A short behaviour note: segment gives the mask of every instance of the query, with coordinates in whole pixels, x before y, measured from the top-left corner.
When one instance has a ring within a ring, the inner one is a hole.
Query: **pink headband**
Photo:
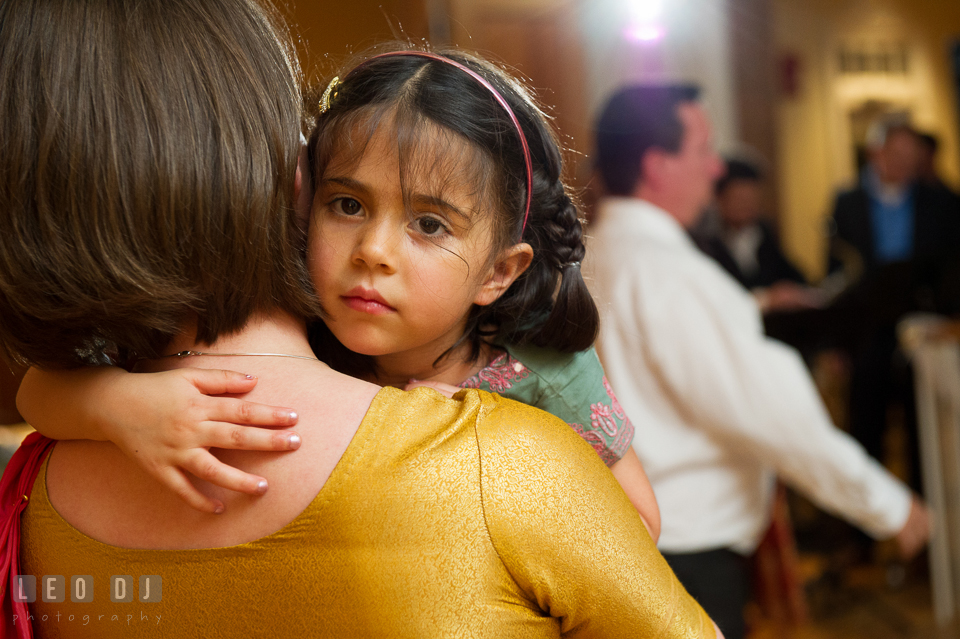
[[[510,106],[497,89],[488,81],[472,69],[456,61],[434,53],[415,51],[395,51],[381,54],[372,57],[359,65],[345,77],[345,80],[358,69],[379,58],[398,56],[409,56],[426,58],[446,63],[455,67],[465,72],[487,89],[508,114],[515,127],[521,142],[525,160],[527,190],[521,237],[525,231],[530,209],[532,193],[532,163],[528,143],[517,118]]]

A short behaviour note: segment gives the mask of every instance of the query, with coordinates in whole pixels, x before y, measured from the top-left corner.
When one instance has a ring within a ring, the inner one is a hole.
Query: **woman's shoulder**
[[[371,406],[367,423],[358,434],[356,449],[374,449],[386,457],[409,457],[412,451],[432,450],[437,443],[477,446],[483,464],[512,468],[517,471],[544,463],[584,469],[597,464],[598,470],[606,471],[604,464],[589,445],[561,419],[543,410],[480,389],[461,389],[450,399],[429,388],[419,388],[412,391],[384,389]],[[389,428],[390,436],[384,437],[382,428]]]
[[[527,467],[536,460],[563,459],[564,463],[579,464],[583,457],[604,466],[590,447],[562,419],[541,409],[507,398],[480,390],[462,390],[454,396],[476,406],[475,425],[481,457],[493,455],[512,457],[517,456],[514,463]]]
[[[412,430],[433,431],[438,425],[459,423],[467,425],[499,423],[505,420],[516,422],[518,426],[539,426],[545,421],[558,423],[564,425],[562,421],[539,409],[485,390],[474,388],[461,388],[451,399],[428,387],[420,387],[409,391],[404,391],[393,388],[384,388],[379,392],[368,410],[366,419],[377,422],[388,421],[395,424],[402,422]]]
[[[386,387],[379,392],[370,406],[354,442],[354,448],[375,448],[383,455],[394,449],[398,454],[427,445],[432,441],[466,437],[475,441],[477,429],[511,421],[519,428],[536,427],[547,414],[523,404],[480,389],[463,388],[450,398],[429,387],[422,387],[407,391]],[[383,435],[389,431],[389,438]]]

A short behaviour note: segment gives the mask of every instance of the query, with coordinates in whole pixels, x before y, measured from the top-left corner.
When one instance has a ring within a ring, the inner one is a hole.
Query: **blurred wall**
[[[771,0],[728,0],[729,32],[733,80],[739,140],[730,150],[746,159],[751,159],[763,168],[765,177],[762,183],[765,198],[763,210],[774,224],[778,223],[779,202],[777,188],[779,171],[778,156],[776,47],[773,31],[773,8]]]
[[[738,124],[728,31],[728,0],[450,0],[453,42],[502,60],[519,71],[538,91],[541,101],[551,107],[566,144],[578,153],[570,158],[576,172],[573,181],[581,187],[589,173],[589,154],[592,147],[592,123],[609,95],[624,83],[686,81],[701,84],[720,148],[729,148],[738,140]],[[661,32],[647,41],[630,36],[631,7],[655,11],[650,25]]]
[[[354,53],[358,53],[373,45],[395,39],[418,41],[429,36],[429,24],[426,0],[291,0],[281,5],[281,11],[285,14],[296,37],[304,73],[308,82],[324,79],[335,71]]]
[[[301,40],[299,44],[303,67],[308,79],[326,79],[353,53],[391,39],[408,39],[416,43],[427,41],[435,47],[451,45],[476,52],[504,65],[534,89],[537,98],[553,118],[562,142],[570,151],[567,156],[568,176],[575,178],[577,165],[590,146],[583,51],[574,4],[568,1],[546,0],[362,0],[358,2],[311,2],[301,0],[288,6],[286,12],[294,30]]]
[[[326,77],[351,53],[399,35],[415,41],[428,37],[434,45],[450,43],[503,63],[535,89],[538,99],[552,117],[564,145],[571,151],[567,156],[568,176],[579,187],[585,183],[592,144],[592,123],[600,106],[619,85],[631,82],[691,81],[701,85],[720,148],[729,149],[738,143],[739,120],[731,59],[728,13],[728,3],[759,0],[441,0],[333,2],[298,1],[287,9],[296,32],[300,34],[304,69],[309,77]],[[631,6],[659,6],[662,37],[650,42],[638,42],[624,34]]]
[[[938,135],[942,144],[939,160],[944,179],[956,186],[960,184],[960,145],[958,141],[957,94],[949,66],[948,47],[950,39],[960,37],[960,2],[945,0],[774,0],[774,32],[781,85],[777,108],[780,224],[786,250],[810,276],[822,276],[825,246],[824,225],[837,189],[852,185],[856,176],[855,142],[863,136],[863,126],[872,113],[899,112],[908,113],[914,125]]]
[[[582,187],[577,169],[591,145],[586,76],[582,40],[577,24],[576,4],[565,0],[448,0],[452,42],[463,49],[477,52],[492,60],[503,64],[531,88],[540,104],[552,118],[562,144],[568,151],[565,157],[567,178]]]
[[[711,118],[718,148],[726,149],[737,143],[739,137],[729,33],[729,0],[685,0],[634,2],[627,0],[584,0],[578,3],[588,69],[588,110],[593,116],[617,87],[629,83],[691,82],[702,86],[705,106]],[[631,22],[637,19],[631,15],[631,5],[659,6],[659,16],[649,21],[651,32],[648,40],[630,35]],[[657,27],[660,31],[659,37],[655,37]]]

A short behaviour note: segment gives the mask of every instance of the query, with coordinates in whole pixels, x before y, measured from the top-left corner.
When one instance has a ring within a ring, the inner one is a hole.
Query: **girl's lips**
[[[348,307],[356,311],[371,314],[377,315],[395,312],[396,309],[388,305],[384,299],[374,290],[368,290],[356,287],[340,297]]]
[[[380,302],[374,300],[370,300],[358,297],[346,296],[341,297],[347,306],[356,311],[377,315],[393,312],[394,309]]]

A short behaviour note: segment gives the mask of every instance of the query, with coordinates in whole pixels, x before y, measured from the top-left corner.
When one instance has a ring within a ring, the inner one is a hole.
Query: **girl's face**
[[[461,338],[472,304],[492,304],[514,278],[503,287],[502,270],[490,258],[493,243],[492,216],[476,210],[480,200],[470,179],[453,180],[449,177],[474,175],[469,162],[476,157],[463,142],[446,143],[442,152],[416,158],[417,171],[405,179],[406,195],[402,186],[398,143],[392,127],[380,125],[357,162],[345,162],[335,155],[318,183],[313,203],[309,236],[309,267],[332,332],[346,347],[358,353],[375,356],[397,355],[405,361],[430,363]]]

